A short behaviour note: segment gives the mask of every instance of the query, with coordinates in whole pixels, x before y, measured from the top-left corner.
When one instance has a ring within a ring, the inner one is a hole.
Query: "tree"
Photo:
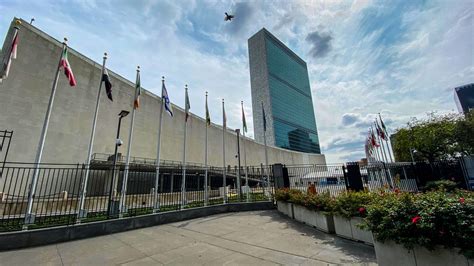
[[[431,162],[453,156],[458,152],[458,146],[455,137],[456,126],[459,118],[456,114],[441,115],[439,116],[434,113],[430,113],[427,120],[420,120],[414,119],[408,123],[406,128],[398,129],[393,138],[393,146],[395,157],[397,161],[411,161],[410,150],[416,150],[413,154],[415,160],[427,160]]]
[[[457,142],[456,151],[464,155],[474,155],[474,110],[472,110],[466,114],[464,118],[459,120],[456,125],[454,133],[454,136]]]

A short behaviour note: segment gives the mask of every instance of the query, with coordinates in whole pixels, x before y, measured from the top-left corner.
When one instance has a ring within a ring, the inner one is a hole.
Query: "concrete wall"
[[[14,130],[8,161],[34,162],[35,155],[56,69],[61,51],[61,43],[22,20],[19,36],[18,57],[13,61],[9,77],[0,84],[0,129]],[[70,48],[69,60],[77,81],[77,87],[70,87],[63,72],[60,76],[44,150],[43,162],[58,163],[85,163],[92,124],[93,115],[101,70],[100,64],[91,60]],[[122,109],[131,110],[134,92],[134,83],[123,78],[109,70],[113,87],[114,102],[110,102],[104,93],[102,94],[95,141],[93,152],[113,154],[114,142],[118,119],[117,115]],[[157,133],[161,101],[159,97],[143,89],[140,107],[136,114],[131,155],[137,157],[156,158]],[[161,156],[163,160],[182,161],[184,112],[181,108],[174,106],[175,114],[174,118],[164,115]],[[187,155],[187,162],[204,163],[205,120],[193,114],[188,124]],[[326,163],[323,155],[301,153],[272,147],[268,147],[269,163],[301,164],[306,163],[317,164]],[[209,164],[222,167],[222,127],[213,124],[209,129]],[[264,162],[264,146],[247,137],[244,141],[247,148],[247,165],[258,165]],[[236,134],[229,129],[226,133],[226,147],[227,165],[236,165]],[[130,124],[130,116],[123,119],[121,134],[124,143],[118,152],[126,154]],[[13,31],[11,26],[8,35]]]

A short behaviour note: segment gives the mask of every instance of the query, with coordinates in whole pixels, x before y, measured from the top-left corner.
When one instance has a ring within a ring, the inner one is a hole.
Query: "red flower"
[[[400,192],[401,191],[397,188],[394,189],[395,194],[399,194]]]
[[[412,218],[412,222],[413,224],[417,224],[421,219],[421,217],[417,215],[418,216],[416,216]]]
[[[358,210],[361,215],[365,214],[366,210],[364,207],[360,207]]]
[[[465,200],[462,196],[459,200],[460,203],[463,204],[465,203]]]

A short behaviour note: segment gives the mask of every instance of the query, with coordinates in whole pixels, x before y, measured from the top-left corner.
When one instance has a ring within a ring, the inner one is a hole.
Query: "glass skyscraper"
[[[304,61],[268,31],[263,28],[248,40],[252,99],[255,139],[263,144],[263,117],[261,104],[263,103],[265,109],[267,126],[266,136],[268,145],[274,146],[297,151],[320,154],[320,148],[306,61]]]
[[[455,97],[455,101],[459,111],[460,112],[465,114],[474,109],[474,83],[473,83],[462,86],[454,88]]]

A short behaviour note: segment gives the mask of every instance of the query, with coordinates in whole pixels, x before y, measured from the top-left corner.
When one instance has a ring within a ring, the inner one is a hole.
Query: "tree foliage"
[[[427,160],[431,162],[440,159],[444,159],[462,154],[467,155],[474,155],[474,112],[472,111],[464,117],[455,114],[437,115],[434,113],[430,113],[427,119],[423,120],[414,119],[408,123],[406,127],[398,129],[393,137],[393,148],[395,156],[398,161],[412,161],[410,150],[413,150],[413,156],[415,160]]]

